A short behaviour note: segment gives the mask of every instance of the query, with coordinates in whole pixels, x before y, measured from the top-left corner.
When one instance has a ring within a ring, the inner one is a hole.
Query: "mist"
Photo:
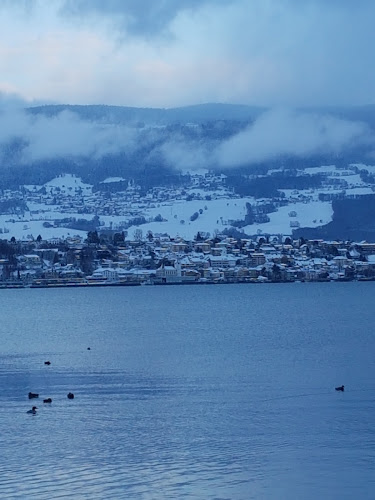
[[[42,115],[32,115],[20,109],[6,108],[0,115],[0,146],[2,150],[8,144],[17,139],[22,141],[23,146],[18,155],[19,161],[24,164],[31,163],[38,161],[52,159],[87,157],[97,159],[107,155],[119,153],[125,151],[133,151],[138,147],[136,131],[131,127],[103,124],[82,120],[76,114],[69,111],[63,111],[53,118]]]
[[[180,132],[146,125],[142,128],[121,124],[111,124],[85,120],[74,112],[65,110],[53,117],[42,114],[31,114],[22,109],[12,106],[4,108],[0,116],[0,149],[3,153],[14,141],[18,141],[17,162],[31,165],[37,161],[82,158],[100,159],[109,155],[140,152],[140,158],[153,159],[153,164],[160,162],[160,166],[167,166],[178,171],[202,169],[225,169],[288,157],[303,158],[315,155],[326,155],[337,156],[355,148],[364,147],[370,153],[375,150],[375,134],[367,123],[338,118],[329,114],[277,108],[264,112],[250,125],[240,132],[230,136],[214,139],[206,137],[198,125],[188,136]]]
[[[275,159],[279,157],[304,157],[319,154],[325,154],[338,155],[351,148],[364,145],[369,146],[375,144],[375,137],[373,132],[366,123],[340,119],[326,114],[308,113],[285,109],[273,109],[262,114],[253,125],[249,126],[243,131],[220,144],[215,152],[217,164],[222,167],[232,167]]]

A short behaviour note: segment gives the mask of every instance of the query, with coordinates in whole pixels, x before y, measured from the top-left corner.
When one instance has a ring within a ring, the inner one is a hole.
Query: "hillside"
[[[5,132],[0,137],[0,156],[1,168],[0,187],[3,227],[7,228],[9,214],[27,211],[24,204],[43,196],[43,213],[51,212],[51,204],[64,220],[67,213],[74,213],[77,220],[84,213],[90,214],[78,227],[91,227],[93,215],[100,215],[105,224],[117,214],[126,214],[126,219],[113,219],[127,227],[139,228],[138,214],[142,217],[143,230],[158,231],[160,224],[168,231],[191,236],[197,231],[242,231],[245,235],[280,233],[329,238],[375,239],[371,197],[375,183],[375,174],[372,160],[375,149],[375,106],[298,110],[272,110],[242,105],[216,104],[212,103],[171,109],[138,108],[115,106],[50,105],[28,108],[22,112],[4,112],[0,116]],[[49,183],[63,175],[73,176],[89,186],[91,195],[81,200],[79,192],[75,201],[48,193]],[[26,195],[24,186],[34,186],[43,191]],[[185,221],[202,210],[202,214],[183,227],[181,220]],[[87,211],[90,196],[95,198],[97,207]],[[229,211],[233,199],[242,200],[235,209]],[[197,186],[202,189],[198,197],[190,191]],[[201,201],[213,210],[204,211]],[[246,210],[245,203],[251,203],[251,211]],[[25,215],[20,219],[28,221],[32,216]],[[69,229],[78,226],[70,220]],[[165,202],[165,208],[158,207],[159,202]],[[54,221],[54,214],[49,214],[48,219]],[[215,200],[207,199],[214,193]],[[164,221],[153,220],[160,216]],[[217,192],[218,185],[223,192]]]
[[[120,106],[94,105],[49,105],[27,108],[28,113],[36,115],[41,114],[50,117],[56,116],[63,111],[69,111],[75,113],[83,120],[97,121],[105,123],[118,124],[135,124],[141,122],[148,124],[153,124],[164,125],[176,123],[189,123],[191,122],[200,124],[205,122],[222,120],[227,121],[237,121],[250,122],[260,115],[266,109],[253,106],[212,103],[202,104],[176,108],[143,108]]]

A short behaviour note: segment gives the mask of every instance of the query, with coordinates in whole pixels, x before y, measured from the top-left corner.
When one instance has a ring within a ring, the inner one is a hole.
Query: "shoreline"
[[[371,282],[375,281],[375,278],[367,278],[363,279],[347,279],[331,280],[327,279],[321,280],[296,280],[274,281],[270,280],[264,281],[203,281],[169,282],[155,282],[151,283],[145,282],[135,282],[121,283],[117,282],[99,283],[89,283],[85,282],[75,283],[52,283],[34,284],[0,283],[0,289],[23,289],[68,288],[73,288],[124,287],[149,286],[187,286],[191,285],[195,286],[214,285],[231,285],[235,284],[248,285],[271,284],[313,283],[337,283],[360,282]]]

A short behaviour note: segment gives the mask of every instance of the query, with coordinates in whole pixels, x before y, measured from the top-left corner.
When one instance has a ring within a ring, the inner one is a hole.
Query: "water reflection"
[[[298,287],[298,295],[289,287],[262,287],[180,288],[133,290],[89,291],[90,298],[83,292],[51,290],[22,291],[22,309],[16,318],[11,313],[15,305],[15,295],[3,295],[4,320],[0,361],[0,428],[7,430],[0,433],[0,497],[7,498],[225,498],[362,498],[374,490],[372,467],[375,451],[375,435],[372,425],[375,388],[374,338],[371,334],[371,292],[347,283],[347,288],[318,288]],[[27,395],[29,391],[40,393],[38,416],[26,415],[30,405]],[[38,328],[30,329],[30,314],[38,305]],[[345,382],[346,393],[336,394],[333,387]],[[311,319],[311,290],[315,290],[314,315]],[[42,405],[44,396],[53,398],[52,405]],[[109,300],[112,305],[109,315],[105,305]],[[70,391],[75,394],[74,400],[67,400]],[[66,314],[70,306],[76,315]],[[48,308],[40,308],[40,303],[48,303]]]

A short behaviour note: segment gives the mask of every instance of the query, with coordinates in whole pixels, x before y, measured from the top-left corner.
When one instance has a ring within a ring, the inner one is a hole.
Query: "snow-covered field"
[[[35,220],[30,221],[26,218],[19,220],[15,219],[15,222],[8,222],[12,218],[8,215],[0,215],[0,232],[1,230],[0,239],[8,239],[14,237],[18,240],[28,240],[36,237],[40,234],[44,239],[59,238],[76,235],[86,236],[87,232],[74,230],[61,227],[57,228],[47,228],[43,227],[44,220],[39,221]]]
[[[70,174],[65,174],[46,183],[42,186],[38,185],[25,185],[24,187],[31,192],[35,192],[40,189],[44,186],[49,193],[51,189],[54,190],[58,189],[62,194],[70,195],[74,195],[76,190],[82,189],[83,194],[87,195],[92,193],[92,186],[88,184],[83,183],[80,178]]]
[[[215,230],[222,231],[229,226],[228,221],[241,219],[243,220],[246,214],[246,202],[255,202],[252,198],[242,199],[222,199],[206,201],[206,200],[179,201],[171,202],[167,204],[158,206],[153,209],[149,209],[145,211],[147,216],[155,218],[159,213],[167,222],[151,222],[137,227],[145,233],[150,230],[154,233],[167,233],[174,236],[180,236],[186,239],[193,239],[198,231],[209,232],[212,236]],[[190,217],[201,209],[202,212],[196,220],[190,222]],[[132,234],[132,229],[129,229],[129,233]]]
[[[223,187],[209,191],[196,187],[192,187],[186,192],[202,199],[189,201],[172,199],[166,202],[146,203],[142,200],[133,200],[127,213],[125,203],[122,215],[100,215],[101,224],[116,230],[122,224],[132,218],[130,210],[144,216],[148,222],[139,226],[133,226],[128,229],[129,238],[133,237],[135,229],[140,229],[145,236],[148,230],[157,233],[167,233],[172,236],[180,236],[186,239],[192,239],[198,231],[213,234],[231,226],[231,221],[244,220],[246,213],[246,203],[257,204],[254,198],[236,198]],[[286,198],[290,202],[287,206],[279,208],[277,212],[269,214],[270,221],[263,224],[254,224],[243,228],[244,232],[251,235],[259,233],[280,234],[290,235],[296,227],[316,227],[326,224],[332,220],[333,213],[331,202],[319,202],[319,193],[342,193],[343,188],[327,187],[315,190],[284,190]],[[71,217],[92,219],[95,212],[83,215],[71,208],[63,210],[60,206],[43,203],[43,198],[39,202],[36,194],[42,186],[25,186],[30,195],[27,203],[30,211],[22,215],[0,215],[0,238],[8,238],[25,239],[36,238],[39,234],[46,239],[79,235],[85,237],[87,232],[60,227],[43,227],[44,222]],[[78,195],[93,206],[97,195],[92,193],[92,187],[73,175],[65,174],[44,184],[45,192],[51,197],[57,194],[65,195],[66,200],[73,199],[74,208],[74,196]],[[328,177],[344,179],[349,185],[345,190],[347,195],[358,195],[373,194],[373,190],[364,184],[359,175],[352,170],[343,171],[332,165],[304,169],[309,174],[325,173]],[[371,173],[375,173],[375,166],[356,165],[360,169],[365,168]],[[123,181],[120,177],[106,178],[105,183]],[[200,214],[194,221],[189,220],[194,213]],[[162,222],[153,222],[156,216],[161,216]],[[208,195],[213,199],[205,200]],[[125,202],[129,207],[129,199]]]
[[[194,200],[190,201],[178,201],[158,205],[154,208],[143,210],[146,219],[155,217],[160,214],[164,220],[163,222],[151,222],[129,228],[128,233],[131,238],[136,229],[141,229],[144,235],[150,230],[154,233],[167,233],[173,236],[180,236],[187,239],[192,239],[200,231],[207,232],[213,235],[216,230],[220,232],[229,227],[231,220],[243,220],[246,214],[246,202],[255,202],[252,198],[241,199],[223,199],[207,201]],[[309,203],[297,203],[282,207],[275,213],[269,214],[270,222],[263,224],[254,224],[243,229],[246,234],[255,234],[259,232],[275,234],[291,234],[293,228],[289,223],[298,221],[300,226],[315,227],[327,223],[331,220],[333,211],[330,202],[313,202]],[[52,211],[54,207],[50,207],[52,212],[43,214],[44,220],[32,220],[27,214],[21,219],[13,218],[8,215],[0,215],[0,227],[3,231],[3,237],[8,239],[13,236],[17,239],[29,239],[32,235],[35,239],[39,234],[44,238],[56,238],[77,235],[86,236],[87,232],[63,228],[46,228],[42,226],[45,220],[60,219],[70,216],[78,218],[83,215]],[[119,223],[124,221],[125,216],[101,216],[100,219],[108,228],[112,222],[113,229]],[[202,212],[196,220],[190,221],[192,215],[201,210]],[[296,211],[296,216],[291,218],[288,214],[292,211]],[[38,208],[33,204],[33,209]]]
[[[244,228],[245,232],[249,234],[253,234],[259,230],[263,233],[290,235],[295,227],[291,227],[290,224],[297,221],[301,227],[317,227],[329,223],[332,219],[333,212],[331,202],[320,202],[314,201],[309,203],[296,203],[282,207],[275,213],[268,214],[270,218],[270,222],[263,224],[255,224]],[[291,217],[288,215],[292,212],[296,212],[296,217]]]

